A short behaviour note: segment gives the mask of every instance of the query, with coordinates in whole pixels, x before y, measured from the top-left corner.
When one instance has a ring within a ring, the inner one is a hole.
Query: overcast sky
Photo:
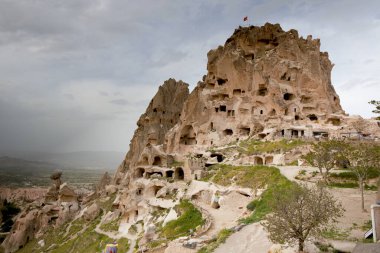
[[[371,106],[366,103],[372,99],[380,99],[380,0],[295,0],[291,1],[273,0],[218,1],[214,0],[171,1],[167,0],[136,1],[116,0],[0,0],[0,150],[26,150],[59,152],[85,150],[114,150],[126,152],[138,119],[163,81],[171,77],[185,81],[193,88],[206,72],[207,51],[223,44],[237,26],[243,25],[242,18],[248,16],[250,25],[262,25],[266,22],[280,23],[284,30],[297,29],[300,35],[305,37],[310,34],[321,39],[321,50],[329,52],[330,58],[335,65],[332,75],[333,84],[340,96],[342,105],[348,113],[371,117]]]

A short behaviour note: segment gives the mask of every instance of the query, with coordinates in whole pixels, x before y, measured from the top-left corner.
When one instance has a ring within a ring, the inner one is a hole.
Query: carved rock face
[[[339,98],[331,84],[330,78],[332,65],[328,58],[328,54],[320,52],[320,45],[319,40],[313,40],[310,35],[307,39],[300,38],[296,30],[283,31],[279,25],[266,24],[262,27],[246,27],[237,29],[224,45],[212,50],[208,54],[207,74],[204,79],[192,93],[185,104],[180,123],[176,130],[171,132],[168,137],[168,151],[173,152],[180,150],[186,150],[180,145],[221,145],[246,136],[258,136],[264,138],[268,135],[263,131],[273,128],[280,130],[279,125],[287,126],[312,124],[316,121],[323,122],[333,114],[345,115],[340,105]]]
[[[239,27],[224,45],[208,53],[207,73],[190,94],[186,83],[172,79],[165,81],[137,122],[138,126],[131,141],[129,150],[124,160],[119,167],[113,179],[113,185],[109,185],[111,180],[106,173],[97,188],[109,194],[116,193],[116,199],[112,204],[113,208],[117,208],[127,222],[131,224],[147,219],[154,208],[172,208],[161,197],[174,195],[188,187],[182,180],[199,179],[207,166],[223,161],[223,155],[215,153],[208,156],[206,150],[212,146],[217,146],[252,137],[267,140],[273,140],[277,138],[306,138],[367,136],[380,138],[380,125],[377,121],[347,116],[341,108],[339,98],[331,83],[331,71],[333,66],[328,58],[328,54],[320,51],[320,41],[309,36],[304,40],[295,30],[283,31],[279,25],[267,24],[261,27]],[[7,237],[3,245],[16,250],[34,236],[34,232],[53,222],[58,226],[68,220],[80,208],[77,201],[78,197],[74,191],[60,181],[60,173],[51,176],[54,183],[45,196],[45,202],[49,204],[41,210],[33,210],[17,219],[14,229],[15,233]],[[248,163],[259,164],[272,164],[274,160],[285,163],[286,157],[271,156],[244,157]],[[84,213],[85,220],[93,220],[99,213],[99,206],[90,203],[99,195],[93,194],[83,202],[90,204]],[[221,202],[212,196],[210,192],[203,197],[217,209]],[[153,228],[145,234],[145,240],[151,240],[155,234]],[[193,155],[187,156],[190,151]]]
[[[168,131],[178,122],[184,103],[189,96],[188,84],[181,81],[177,81],[173,79],[169,79],[160,87],[157,93],[151,101],[145,113],[141,115],[137,123],[138,127],[135,132],[130,144],[130,148],[123,163],[119,167],[115,177],[115,183],[120,184],[122,178],[124,178],[126,171],[131,167],[135,167],[139,161],[144,149],[153,146],[159,146],[164,144],[165,136]],[[146,164],[152,164],[155,162],[153,157],[151,161],[146,160]]]
[[[331,75],[332,65],[326,52],[320,52],[320,41],[309,36],[305,39],[299,36],[296,30],[285,31],[277,24],[266,24],[261,27],[239,27],[224,45],[208,52],[207,75],[188,96],[187,85],[170,79],[161,87],[138,122],[138,127],[131,142],[129,151],[115,176],[115,182],[129,188],[132,179],[154,176],[176,178],[175,171],[168,171],[170,165],[177,159],[188,164],[182,167],[180,178],[190,179],[193,175],[188,161],[183,157],[190,152],[202,152],[211,146],[223,145],[234,141],[251,137],[267,140],[273,140],[277,138],[323,138],[328,137],[345,138],[347,134],[351,137],[353,132],[366,134],[365,136],[380,137],[380,128],[376,122],[346,115],[341,107],[339,98],[331,83]],[[128,168],[131,173],[126,173]]]

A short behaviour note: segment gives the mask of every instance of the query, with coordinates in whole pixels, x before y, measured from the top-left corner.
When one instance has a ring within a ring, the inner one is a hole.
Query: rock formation
[[[46,195],[47,189],[45,188],[16,188],[18,189],[10,188],[6,188],[0,187],[0,199],[5,199],[11,202],[14,202],[19,204],[20,205],[38,200],[42,198]]]
[[[247,27],[237,29],[224,45],[212,50],[208,54],[207,74],[192,93],[186,102],[179,123],[170,132],[167,136],[168,143],[167,152],[182,152],[190,149],[185,146],[204,146],[221,145],[250,136],[255,138],[271,140],[281,137],[302,137],[309,138],[326,136],[335,137],[341,137],[350,132],[359,132],[351,129],[355,124],[349,124],[352,120],[345,114],[340,105],[339,98],[331,83],[331,71],[333,66],[328,58],[328,53],[320,52],[320,41],[309,36],[305,39],[299,36],[297,31],[291,30],[287,32],[283,31],[279,25],[266,24],[262,27]],[[372,122],[373,133],[379,134],[379,127]],[[365,122],[365,129],[369,129],[370,122]]]
[[[135,132],[130,144],[130,148],[125,159],[118,169],[115,179],[115,184],[120,184],[127,170],[131,167],[135,167],[138,163],[142,165],[162,164],[168,161],[162,154],[162,151],[155,148],[164,144],[165,136],[168,131],[177,123],[181,115],[183,105],[189,95],[188,84],[181,81],[177,81],[173,79],[169,79],[160,87],[157,93],[151,101],[145,113],[141,115],[141,116],[137,123],[138,127]],[[143,156],[144,152],[149,154],[155,152],[158,156]]]
[[[165,81],[137,122],[138,126],[131,141],[129,150],[112,180],[106,173],[97,187],[97,192],[85,197],[80,204],[77,194],[66,184],[61,183],[59,173],[52,175],[53,184],[49,189],[43,204],[21,214],[17,220],[12,233],[3,243],[8,252],[13,252],[49,224],[59,226],[72,218],[79,210],[86,221],[93,221],[101,212],[96,198],[104,197],[113,205],[103,216],[102,223],[110,217],[121,218],[123,232],[143,235],[139,244],[158,239],[157,225],[166,224],[179,216],[176,207],[182,198],[190,199],[201,212],[205,224],[192,231],[197,236],[211,231],[215,233],[230,224],[246,213],[246,206],[254,196],[260,195],[263,189],[240,188],[236,186],[225,187],[199,181],[210,166],[224,161],[225,156],[211,149],[246,139],[264,140],[291,139],[359,138],[380,139],[380,122],[375,120],[365,120],[360,117],[347,115],[341,107],[339,99],[331,83],[331,72],[333,65],[325,52],[320,52],[320,41],[309,36],[305,39],[299,36],[296,30],[285,31],[277,24],[266,24],[261,27],[239,27],[224,45],[208,53],[207,73],[190,94],[186,83],[172,79]],[[280,165],[297,160],[308,148],[294,148],[292,153],[240,155],[233,162],[241,164],[255,164]],[[216,221],[204,207],[229,212],[230,220]],[[175,244],[168,252],[179,252],[184,248]],[[192,248],[198,245],[190,240],[182,243]]]
[[[380,137],[380,129],[378,121],[349,116],[342,109],[339,98],[331,83],[331,72],[333,65],[330,61],[326,52],[320,52],[320,41],[309,36],[301,38],[296,30],[285,31],[277,24],[266,24],[261,27],[239,27],[224,45],[208,53],[207,73],[188,96],[187,85],[170,79],[161,87],[138,122],[138,127],[132,139],[129,152],[116,173],[114,183],[120,187],[114,206],[125,215],[127,224],[131,226],[139,221],[144,221],[147,229],[151,223],[150,214],[157,207],[173,210],[174,203],[164,205],[162,198],[176,190],[180,191],[187,188],[180,181],[201,178],[206,166],[218,163],[224,159],[223,155],[206,151],[211,147],[221,146],[232,142],[251,138],[261,140],[273,140],[287,138],[319,139],[326,138],[362,138],[375,139]],[[263,154],[252,157],[242,157],[241,160],[252,164],[284,164],[289,161],[286,153],[268,156]],[[219,203],[214,196],[209,202],[214,208],[219,208]],[[297,155],[289,154],[294,160],[306,150],[296,150]]]
[[[58,227],[70,220],[76,215],[80,208],[77,193],[65,183],[61,184],[61,179],[62,172],[51,174],[51,178],[54,184],[49,189],[44,198],[45,199],[37,199],[26,207],[17,217],[11,231],[2,244],[6,253],[10,252],[14,252],[21,248],[29,241],[44,233],[49,226],[53,226]]]
[[[57,200],[59,196],[59,191],[61,184],[61,180],[62,172],[54,172],[50,177],[51,181],[52,179],[52,184],[47,193],[45,197],[45,201],[47,202],[52,201],[52,202],[57,201]]]
[[[339,98],[331,83],[331,72],[333,65],[330,61],[326,52],[320,52],[320,41],[309,36],[305,39],[299,36],[297,30],[283,31],[279,24],[266,24],[261,27],[239,27],[224,45],[208,53],[207,73],[188,97],[182,81],[178,86],[172,78],[161,87],[144,114],[139,119],[137,129],[130,145],[130,150],[115,176],[115,184],[128,184],[131,178],[148,177],[157,175],[173,177],[175,171],[157,168],[170,168],[172,160],[182,163],[178,176],[190,179],[195,177],[197,168],[202,167],[202,159],[190,160],[183,157],[189,153],[203,153],[209,146],[219,146],[238,140],[249,138],[272,140],[283,138],[306,138],[310,139],[331,138],[379,138],[380,132],[379,123],[375,120],[365,120],[359,117],[347,116],[341,107]],[[174,94],[171,100],[167,100],[168,94]]]
[[[105,190],[107,185],[109,185],[111,183],[112,179],[108,173],[109,172],[105,172],[105,173],[102,177],[99,183],[96,187],[97,192],[99,192]]]

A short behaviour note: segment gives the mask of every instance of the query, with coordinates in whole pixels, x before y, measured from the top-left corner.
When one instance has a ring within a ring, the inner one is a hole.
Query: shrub
[[[330,181],[329,186],[333,187],[342,188],[357,188],[359,186],[358,183],[354,182],[331,182]]]

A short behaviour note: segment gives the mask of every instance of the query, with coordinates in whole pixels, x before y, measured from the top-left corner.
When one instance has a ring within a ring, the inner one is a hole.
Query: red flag
[[[248,17],[246,15],[243,19],[243,21],[248,21]]]

